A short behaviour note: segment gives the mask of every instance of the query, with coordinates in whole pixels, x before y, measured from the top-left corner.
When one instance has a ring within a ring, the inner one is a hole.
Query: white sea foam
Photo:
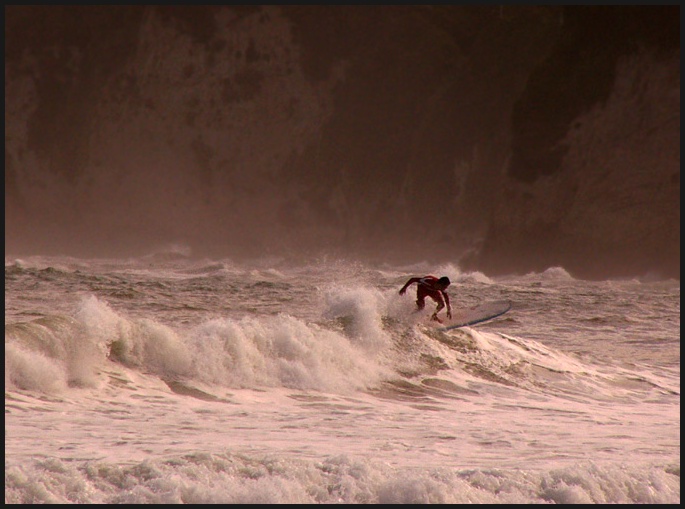
[[[247,457],[242,455],[196,453],[163,461],[146,461],[135,465],[121,466],[103,462],[76,465],[55,460],[43,460],[33,466],[11,467],[6,471],[6,503],[115,503],[196,504],[218,503],[243,504],[322,503],[419,504],[512,504],[545,503],[570,504],[595,503],[629,504],[633,503],[652,504],[672,503],[679,499],[680,485],[679,473],[671,468],[603,467],[590,463],[542,472],[523,472],[499,470],[456,470],[429,466],[419,469],[398,469],[374,460],[353,459],[345,455],[332,456],[320,462],[296,460],[274,457]]]
[[[188,343],[194,352],[193,375],[206,382],[225,384],[232,387],[282,387],[331,391],[345,391],[362,388],[367,384],[378,380],[383,371],[377,365],[343,335],[300,320],[288,315],[234,320],[220,319],[208,321],[188,332]]]
[[[9,390],[17,388],[47,393],[60,392],[66,388],[68,378],[65,367],[62,363],[56,361],[39,352],[27,350],[15,344],[5,343],[5,388]]]

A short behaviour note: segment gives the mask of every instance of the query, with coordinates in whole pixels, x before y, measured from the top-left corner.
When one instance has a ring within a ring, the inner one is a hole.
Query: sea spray
[[[95,343],[108,349],[110,358],[129,366],[141,367],[162,376],[170,376],[187,373],[190,365],[190,355],[182,340],[175,331],[164,325],[149,319],[129,319],[114,311],[108,304],[91,296],[84,299],[76,315],[82,322],[89,337]]]
[[[326,308],[323,314],[324,318],[338,319],[348,337],[363,347],[373,351],[381,349],[391,341],[387,332],[383,330],[382,317],[385,306],[385,297],[378,289],[360,286],[348,287],[333,285],[324,292]]]
[[[95,367],[104,357],[102,350],[92,340],[82,322],[77,319],[59,315],[50,315],[32,321],[5,325],[5,338],[6,372],[10,373],[9,382],[18,388],[31,389],[43,389],[51,392],[69,386],[93,386],[96,382]]]
[[[68,383],[68,376],[64,365],[39,352],[31,351],[14,344],[5,343],[5,389],[19,389],[36,391],[46,393],[60,392],[66,388]]]
[[[354,345],[346,335],[284,314],[257,318],[247,317],[237,320],[221,318],[208,321],[189,331],[187,337],[194,356],[193,366],[194,376],[205,382],[217,383],[235,387],[257,387],[262,386],[334,391],[346,391],[362,388],[377,381],[384,371],[364,350]]]

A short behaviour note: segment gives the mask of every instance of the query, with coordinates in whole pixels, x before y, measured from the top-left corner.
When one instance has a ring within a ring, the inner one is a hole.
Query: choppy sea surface
[[[296,266],[275,258],[239,264],[228,260],[197,260],[169,252],[136,259],[118,260],[30,257],[5,257],[5,503],[680,503],[680,282],[643,279],[582,281],[557,266],[540,273],[499,277],[461,270],[456,264],[383,266],[324,259]],[[498,318],[475,326],[441,332],[427,320],[434,305],[428,300],[425,313],[414,313],[415,286],[402,297],[397,292],[410,276],[448,275],[454,284],[448,288],[454,310],[493,300],[511,300],[512,310]]]

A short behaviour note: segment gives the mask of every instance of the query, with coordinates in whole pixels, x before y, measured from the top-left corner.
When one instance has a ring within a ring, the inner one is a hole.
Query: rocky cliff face
[[[488,234],[478,260],[480,266],[492,271],[536,270],[558,264],[583,277],[621,276],[639,274],[680,277],[680,53],[675,34],[679,24],[674,11],[628,9],[619,16],[611,8],[589,8],[580,10],[570,9],[570,22],[546,60],[536,68],[512,115],[512,155],[502,187],[502,198],[494,208]]]
[[[679,273],[679,144],[679,31],[673,34],[672,9],[598,11],[558,7],[384,6],[14,7],[6,7],[6,241],[8,251],[111,255],[138,252],[154,243],[181,242],[200,253],[224,256],[337,252],[394,260],[454,260],[470,252],[461,263],[493,271],[521,271],[563,265],[580,275],[639,273],[664,267],[664,275]],[[646,12],[655,18],[644,26],[637,21]]]

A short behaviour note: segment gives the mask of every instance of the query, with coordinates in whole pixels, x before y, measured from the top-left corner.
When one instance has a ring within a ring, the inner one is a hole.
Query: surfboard
[[[501,300],[497,301],[491,301],[484,303],[472,308],[457,311],[452,313],[452,318],[447,326],[437,328],[441,331],[446,331],[461,327],[473,325],[495,318],[502,315],[511,309],[511,302],[507,300]]]

